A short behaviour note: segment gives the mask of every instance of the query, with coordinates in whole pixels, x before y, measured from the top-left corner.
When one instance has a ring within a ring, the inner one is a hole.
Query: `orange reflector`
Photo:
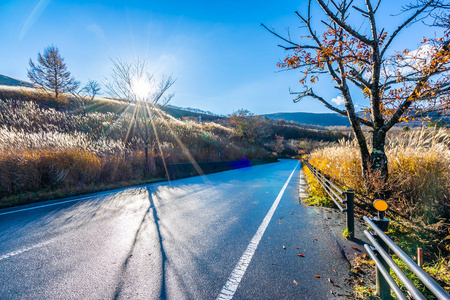
[[[378,199],[374,201],[373,206],[374,206],[376,210],[381,211],[386,211],[388,207],[388,205],[386,201],[379,199]]]

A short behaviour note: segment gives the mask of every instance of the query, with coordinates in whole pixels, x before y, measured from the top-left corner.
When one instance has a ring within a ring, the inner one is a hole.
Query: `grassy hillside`
[[[62,101],[56,101],[53,99],[46,97],[41,97],[36,91],[36,89],[27,86],[28,83],[22,81],[6,80],[2,83],[1,79],[10,77],[0,75],[0,99],[5,100],[9,99],[27,101],[36,101],[41,107],[52,108],[59,110],[77,112],[77,104],[71,95],[66,95],[66,99]],[[88,109],[89,112],[116,113],[120,113],[127,109],[130,103],[127,101],[105,97],[96,97]],[[163,111],[177,119],[187,118],[190,120],[198,120],[200,115],[202,121],[212,121],[222,118],[217,116],[189,111],[181,108],[177,108],[170,106],[163,107],[160,107]],[[20,84],[24,82],[24,86]]]

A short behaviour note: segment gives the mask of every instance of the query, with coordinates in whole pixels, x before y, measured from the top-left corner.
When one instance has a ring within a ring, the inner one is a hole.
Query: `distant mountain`
[[[25,81],[13,78],[8,76],[2,75],[0,73],[0,85],[12,86],[27,87],[33,87],[33,84],[30,83]]]
[[[293,121],[298,123],[307,125],[324,126],[350,126],[348,118],[334,113],[314,113],[298,112],[296,113],[275,113],[271,114],[263,115],[270,119],[276,119],[288,121]],[[407,126],[411,128],[418,127],[427,126],[430,121],[440,120],[444,121],[448,124],[450,124],[450,111],[446,111],[441,114],[432,113],[434,114],[428,114],[430,120],[427,122],[422,122],[422,120],[411,121],[407,122],[402,122],[395,125],[396,127],[400,127]],[[370,116],[365,114],[365,113],[361,111],[357,113],[359,117],[363,118],[365,117],[370,118]]]
[[[207,111],[196,108],[186,107],[182,107],[171,105],[167,105],[167,107],[168,107],[185,111],[187,111],[200,114],[213,116],[218,117],[226,117],[223,115],[216,114],[210,111]]]
[[[343,116],[333,113],[318,113],[296,112],[293,113],[277,113],[262,115],[270,119],[278,119],[288,121],[293,121],[302,124],[310,125],[329,126],[351,126],[347,118]]]

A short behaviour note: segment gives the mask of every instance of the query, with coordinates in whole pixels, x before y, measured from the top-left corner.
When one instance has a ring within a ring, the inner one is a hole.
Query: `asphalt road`
[[[302,205],[298,202],[299,164],[296,160],[283,160],[275,163],[202,176],[67,199],[46,202],[0,211],[0,299],[263,299],[342,299],[349,289],[344,280],[349,271],[348,264],[323,221],[320,210]],[[327,278],[331,278],[338,286],[331,285]]]

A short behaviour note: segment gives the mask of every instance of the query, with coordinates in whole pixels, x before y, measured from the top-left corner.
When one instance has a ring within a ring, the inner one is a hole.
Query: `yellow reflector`
[[[388,207],[388,205],[386,201],[379,199],[378,199],[374,201],[373,206],[374,206],[376,210],[381,211],[386,211]]]

